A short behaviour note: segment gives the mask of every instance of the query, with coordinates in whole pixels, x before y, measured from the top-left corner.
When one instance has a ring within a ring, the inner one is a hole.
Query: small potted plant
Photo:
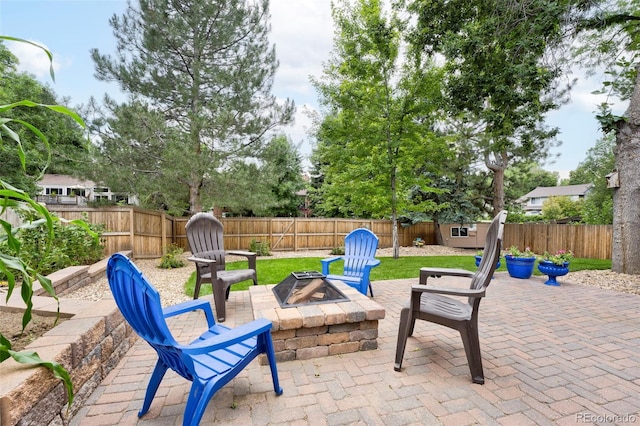
[[[506,265],[510,276],[514,278],[527,279],[531,277],[537,256],[531,251],[529,247],[526,247],[524,251],[520,251],[516,246],[511,246],[506,252],[505,257]]]
[[[548,275],[549,279],[544,283],[547,285],[558,286],[560,285],[555,278],[566,275],[569,271],[569,265],[570,261],[573,257],[572,251],[558,250],[556,254],[552,255],[546,251],[539,259],[538,268],[541,273]]]

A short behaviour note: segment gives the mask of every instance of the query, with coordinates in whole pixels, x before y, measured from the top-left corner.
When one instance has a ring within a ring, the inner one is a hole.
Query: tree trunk
[[[493,199],[492,204],[494,217],[501,211],[504,209],[504,173],[508,163],[508,157],[506,152],[502,152],[494,156],[493,162],[489,156],[485,156],[485,165],[494,173],[493,192]]]
[[[394,259],[398,259],[400,254],[399,245],[398,233],[397,226],[397,188],[396,184],[397,168],[393,166],[391,173],[391,193],[392,201],[391,206],[392,212],[391,216],[392,222],[392,234],[393,256]]]
[[[504,168],[501,167],[494,170],[494,196],[492,205],[493,207],[493,217],[504,208]]]
[[[394,211],[392,218],[392,235],[393,253],[393,257],[394,259],[398,259],[400,254],[399,247],[399,242],[397,225],[397,216]]]
[[[200,195],[201,180],[200,183],[196,182],[189,183],[189,191],[190,213],[195,214],[202,211],[202,205]]]
[[[627,120],[618,122],[615,153],[616,167],[618,172],[620,187],[613,190],[613,235],[612,258],[612,271],[627,274],[640,274],[640,167],[637,167],[640,163],[640,73],[639,71],[629,106],[625,114]]]
[[[442,236],[440,223],[439,222],[436,216],[435,218],[434,216],[433,221],[435,229],[436,243],[437,245],[444,246],[444,240]]]

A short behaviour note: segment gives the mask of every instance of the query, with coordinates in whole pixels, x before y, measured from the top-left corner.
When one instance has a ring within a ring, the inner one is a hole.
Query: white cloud
[[[50,60],[46,53],[41,49],[35,46],[25,43],[19,42],[7,41],[6,46],[19,60],[19,64],[18,69],[32,74],[37,78],[45,81],[50,78]],[[65,60],[60,54],[54,54],[53,64],[54,72],[58,72],[60,69],[64,68]],[[33,40],[29,40],[46,48],[50,51],[44,43]]]
[[[289,98],[296,102],[295,124],[281,129],[296,144],[303,159],[303,167],[308,170],[311,165],[309,160],[313,147],[309,134],[312,124],[309,112],[317,111],[317,95],[310,81],[310,76],[321,78],[323,65],[328,59],[333,46],[333,25],[329,0],[270,0],[271,20],[270,41],[275,44],[277,57],[280,63],[274,82],[273,92],[279,99]]]
[[[620,113],[624,112],[628,105],[628,101],[622,101],[615,97],[611,97],[604,94],[595,94],[592,92],[601,90],[604,79],[604,71],[600,70],[588,77],[584,72],[574,71],[574,75],[578,80],[576,84],[571,91],[571,106],[587,113],[592,113],[597,110],[597,106],[604,102],[612,103],[612,108],[615,113]]]
[[[309,82],[310,75],[318,77],[322,74],[322,64],[328,60],[333,43],[333,25],[330,13],[330,2],[326,0],[272,0],[270,5],[272,30],[269,38],[276,46],[276,53],[280,64],[274,84],[274,91],[278,96],[293,98],[299,104],[316,101],[315,92]]]

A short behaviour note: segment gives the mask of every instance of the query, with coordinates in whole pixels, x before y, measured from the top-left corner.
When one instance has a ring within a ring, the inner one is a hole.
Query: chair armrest
[[[438,268],[424,267],[420,269],[420,278],[419,280],[420,284],[426,284],[428,277],[455,276],[471,278],[476,273],[464,269],[452,268]]]
[[[215,321],[212,310],[211,305],[208,300],[197,299],[188,301],[164,308],[163,309],[163,314],[165,318],[167,318],[185,313],[194,311],[199,309],[203,310],[208,323],[208,327],[215,325]]]
[[[372,268],[378,266],[381,262],[377,259],[373,259],[366,262],[365,262],[363,270],[363,278],[367,281],[369,281],[369,276]]]
[[[240,251],[235,250],[231,251],[227,251],[224,253],[231,255],[242,256],[247,257],[249,269],[257,270],[256,269],[256,258],[257,254],[253,252],[247,251]]]
[[[264,318],[260,318],[220,334],[181,347],[185,353],[194,354],[198,354],[207,353],[219,349],[227,348],[231,345],[266,332],[269,333],[268,337],[271,338],[269,331],[272,327],[272,322]]]
[[[197,266],[196,269],[197,276],[200,277],[201,271],[199,266],[207,266],[211,274],[211,282],[213,283],[217,282],[217,273],[216,260],[212,259],[201,258],[196,256],[190,256],[187,260],[195,262]]]
[[[339,256],[330,258],[322,259],[321,260],[322,270],[322,274],[324,275],[328,275],[329,273],[329,267],[330,263],[337,262],[335,261],[341,260],[345,257],[342,256]]]
[[[255,257],[258,255],[254,252],[233,250],[234,251],[226,251],[226,254],[233,255],[249,257]]]
[[[456,288],[438,287],[426,286],[422,284],[413,284],[412,287],[412,293],[433,293],[438,294],[459,296],[470,297],[484,297],[486,293],[486,288],[476,289],[468,289]]]
[[[214,259],[210,259],[202,258],[195,256],[191,256],[186,259],[197,263],[203,263],[208,265],[213,264],[217,263],[216,262]]]

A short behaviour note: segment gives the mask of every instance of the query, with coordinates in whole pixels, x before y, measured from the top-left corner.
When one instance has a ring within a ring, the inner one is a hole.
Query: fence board
[[[329,250],[342,245],[346,234],[361,226],[369,228],[379,237],[379,248],[392,247],[392,233],[391,222],[386,220],[334,219],[316,218],[221,218],[225,231],[225,249],[248,250],[252,240],[268,242],[274,251]],[[130,206],[98,209],[71,207],[58,207],[50,206],[50,210],[59,216],[68,219],[86,219],[90,223],[101,223],[106,226],[103,235],[106,255],[123,250],[132,250],[136,258],[160,258],[169,244],[173,243],[188,251],[185,229],[188,218],[175,218],[162,213]],[[518,224],[507,223],[505,227],[504,249],[514,245],[521,249],[528,247],[539,255],[547,251],[554,254],[559,249],[572,250],[577,257],[611,259],[612,247],[612,225]],[[418,236],[428,244],[436,244],[434,223],[427,222],[398,228],[399,246],[410,246]]]

